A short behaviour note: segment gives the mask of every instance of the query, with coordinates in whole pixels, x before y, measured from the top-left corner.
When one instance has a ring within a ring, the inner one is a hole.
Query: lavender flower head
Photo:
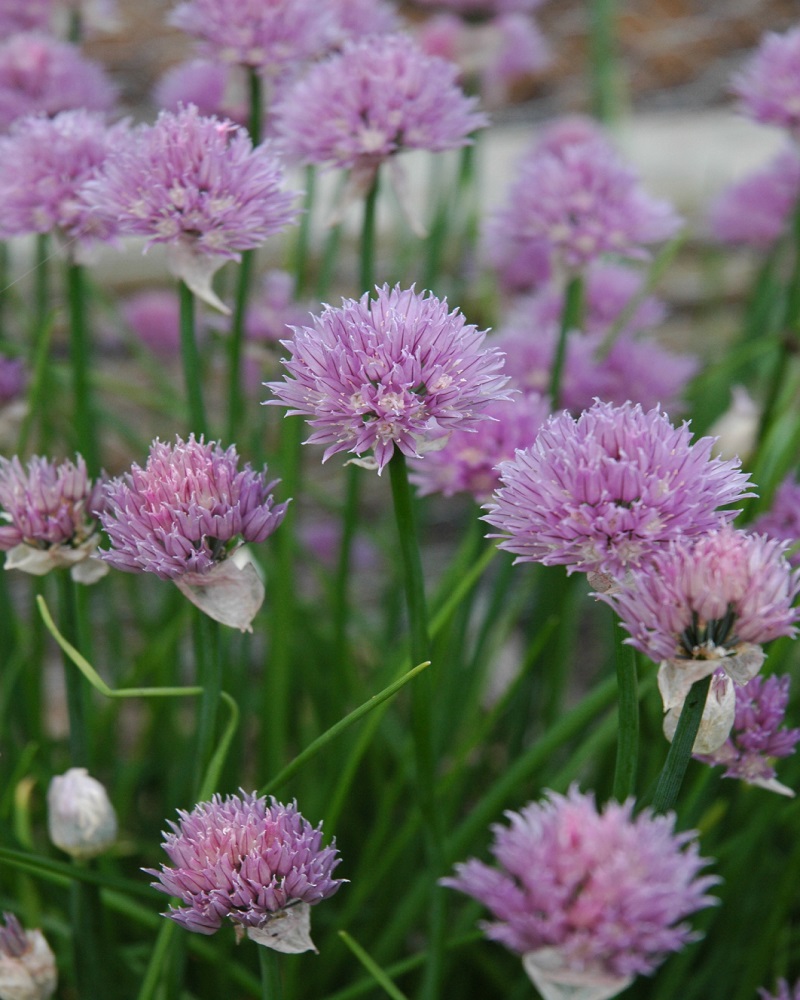
[[[78,454],[75,463],[67,460],[57,464],[35,455],[24,468],[18,457],[0,459],[0,550],[6,551],[5,569],[17,569],[36,575],[43,575],[55,568],[70,568],[72,579],[85,584],[94,583],[106,574],[107,568],[98,558],[97,547],[100,540],[98,514],[102,507],[102,482],[89,480],[84,459]]]
[[[777,993],[773,994],[762,988],[759,989],[759,994],[760,1000],[800,1000],[800,979],[791,987],[785,979],[780,979],[777,985]]]
[[[441,450],[431,452],[421,459],[412,461],[412,473],[410,477],[421,496],[439,492],[448,497],[461,492],[470,493],[478,503],[486,502],[500,483],[497,467],[501,461],[512,459],[517,450],[531,446],[539,429],[551,413],[548,398],[535,393],[526,393],[488,404],[484,411],[487,419],[482,421],[473,429],[454,430]]]
[[[793,566],[800,566],[800,507],[800,485],[792,476],[781,483],[776,492],[772,504],[771,509],[756,519],[751,526],[751,530],[786,542],[790,547],[787,557]]]
[[[0,5],[0,36],[6,37],[18,32],[47,31],[52,17],[53,5],[52,0],[1,0]]]
[[[122,142],[127,131],[126,123],[107,127],[103,113],[82,110],[62,111],[52,119],[42,116],[28,117],[15,121],[8,136],[0,139],[0,231],[9,235],[56,232],[69,244],[76,240],[85,245],[92,240],[107,240],[115,234],[116,220],[98,216],[83,198],[83,186],[97,176],[111,151]]]
[[[719,241],[726,244],[750,246],[756,249],[767,249],[789,230],[794,209],[800,196],[800,154],[792,145],[783,150],[766,166],[734,183],[722,193],[712,206],[709,219],[712,235]]]
[[[446,61],[426,54],[406,35],[392,34],[348,41],[339,52],[314,66],[285,93],[274,108],[275,128],[288,158],[304,163],[326,165],[350,170],[352,187],[361,194],[369,189],[380,165],[404,150],[444,151],[470,144],[470,133],[488,124],[486,118],[475,109],[476,99],[467,97],[456,83],[457,68]]]
[[[116,91],[99,65],[85,58],[76,46],[53,39],[45,35],[31,32],[12,35],[0,44],[0,130],[6,130],[15,119],[40,112],[51,116],[61,111],[80,108],[95,111],[108,111],[116,99]]]
[[[675,428],[659,408],[645,412],[640,406],[629,403],[617,406],[598,401],[575,420],[567,411],[555,416],[540,430],[534,445],[501,465],[502,486],[486,509],[485,521],[502,531],[500,547],[517,555],[517,560],[566,566],[569,573],[578,570],[621,577],[628,568],[640,564],[677,537],[702,533],[733,519],[737,511],[717,509],[747,496],[748,476],[740,471],[738,461],[710,457],[714,439],[704,437],[693,443],[687,423]]]
[[[19,399],[23,395],[27,379],[24,363],[19,358],[12,358],[0,355],[0,408]]]
[[[206,59],[192,59],[172,67],[164,73],[155,87],[154,100],[159,108],[175,113],[180,112],[181,108],[190,104],[195,105],[203,116],[216,116],[229,119],[239,124],[245,124],[248,116],[246,104],[242,98],[234,103],[232,69],[229,65]]]
[[[757,676],[741,687],[735,687],[735,717],[728,739],[711,754],[695,755],[697,759],[713,766],[726,767],[723,777],[736,779],[793,797],[795,792],[777,780],[773,760],[792,755],[800,738],[800,729],[788,729],[784,725],[791,679],[789,675],[767,677]]]
[[[534,147],[523,160],[504,206],[490,218],[486,237],[496,261],[508,256],[510,247],[520,248],[529,256],[538,247],[549,255],[553,262],[576,272],[606,254],[641,260],[648,256],[646,247],[675,235],[681,221],[669,205],[646,194],[635,171],[622,160],[605,137],[594,134],[583,135],[579,128],[574,137],[566,133],[559,142],[547,141]]]
[[[693,913],[717,901],[706,892],[718,879],[699,873],[709,862],[700,856],[693,832],[674,832],[674,815],[659,816],[645,810],[633,817],[633,799],[621,804],[612,801],[600,812],[592,795],[582,793],[573,785],[566,797],[550,791],[544,801],[527,804],[519,813],[508,812],[509,826],[495,825],[493,851],[498,868],[473,859],[456,866],[456,875],[441,882],[478,900],[490,910],[493,920],[482,925],[487,937],[524,956],[526,970],[545,997],[558,995],[547,987],[550,982],[584,976],[582,983],[611,987],[598,995],[610,998],[627,986],[637,974],[651,974],[669,953],[678,951],[697,936],[685,921]]]
[[[16,1000],[47,1000],[54,995],[57,984],[57,970],[55,958],[41,930],[25,931],[14,914],[6,912],[2,915],[6,926],[0,926],[0,996]]]
[[[129,572],[150,572],[165,580],[173,580],[187,597],[216,620],[246,630],[264,598],[264,587],[252,564],[238,551],[243,543],[261,543],[281,524],[289,501],[275,505],[271,492],[278,481],[267,482],[265,469],[258,474],[247,463],[241,471],[235,445],[225,450],[218,444],[190,436],[187,442],[178,437],[174,446],[154,440],[144,470],[135,463],[130,472],[104,485],[105,505],[100,517],[112,547],[101,551],[101,557],[115,568]]]
[[[209,286],[212,275],[228,259],[238,260],[242,251],[254,248],[295,220],[294,193],[283,190],[283,169],[268,145],[253,147],[248,134],[232,122],[203,117],[193,105],[175,114],[162,112],[154,126],[140,126],[107,163],[102,176],[86,185],[85,191],[93,210],[119,221],[120,232],[147,237],[148,245],[166,243],[171,270],[208,304],[227,311]]]
[[[743,69],[733,77],[732,88],[739,100],[740,110],[749,117],[759,122],[776,125],[786,129],[795,137],[800,136],[800,26],[782,34],[768,32],[763,37],[757,49]]]
[[[315,828],[297,811],[296,802],[284,805],[271,798],[243,793],[200,803],[189,813],[179,810],[179,824],[170,822],[171,832],[165,833],[163,847],[175,867],[162,867],[160,871],[144,869],[160,881],[151,884],[165,894],[177,897],[186,905],[170,909],[166,915],[188,930],[207,935],[215,933],[227,918],[235,925],[237,932],[275,950],[294,953],[315,949],[309,935],[310,907],[335,894],[344,882],[331,876],[340,860],[334,844],[323,848],[321,825]]]
[[[500,352],[482,348],[485,333],[468,323],[458,310],[449,311],[447,301],[409,289],[384,285],[371,300],[366,293],[359,301],[344,299],[340,309],[327,306],[311,327],[295,328],[294,340],[282,342],[292,355],[283,363],[289,374],[280,382],[266,383],[277,399],[266,402],[289,407],[288,414],[306,416],[314,430],[307,442],[327,445],[322,461],[343,450],[359,456],[372,452],[368,465],[380,473],[396,449],[414,459],[424,452],[443,445],[451,430],[466,428],[485,418],[484,407],[493,400],[507,398]]]
[[[270,79],[276,78],[300,63],[319,58],[336,37],[337,24],[332,12],[325,3],[318,0],[188,0],[175,6],[170,16],[170,23],[200,40],[200,53],[209,59],[245,66]]]

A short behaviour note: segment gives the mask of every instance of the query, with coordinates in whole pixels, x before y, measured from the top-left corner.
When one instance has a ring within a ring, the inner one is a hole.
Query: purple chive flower
[[[25,367],[21,359],[0,356],[0,408],[17,400],[23,395],[27,380]]]
[[[745,685],[735,687],[735,718],[728,739],[712,754],[696,756],[698,760],[713,766],[726,767],[723,777],[734,778],[791,796],[795,793],[776,780],[776,772],[772,762],[776,758],[782,758],[792,755],[800,738],[800,729],[789,729],[783,725],[788,702],[791,678],[787,675],[766,677],[756,676]]]
[[[169,19],[171,24],[199,40],[201,54],[210,59],[252,68],[266,78],[274,79],[289,71],[294,71],[298,64],[318,58],[336,38],[337,21],[326,3],[314,0],[195,0],[188,0],[174,7]]]
[[[756,249],[767,249],[789,230],[794,210],[800,196],[800,155],[793,146],[784,149],[765,167],[736,182],[723,192],[712,206],[710,216],[710,227],[713,237],[725,244],[750,246]]]
[[[742,643],[760,645],[780,636],[794,636],[800,609],[791,607],[800,590],[800,570],[792,570],[784,556],[785,544],[775,539],[748,533],[726,526],[689,539],[676,540],[661,550],[651,553],[647,564],[631,570],[627,578],[613,591],[600,597],[615,608],[631,638],[625,640],[656,662],[678,658],[723,660]]]
[[[313,67],[284,94],[275,107],[275,128],[288,157],[302,163],[321,164],[351,170],[358,190],[368,190],[380,165],[404,150],[417,149],[441,152],[470,144],[470,133],[488,124],[485,116],[475,110],[476,99],[467,97],[456,84],[457,68],[444,60],[426,55],[408,36],[397,34],[350,40],[340,51]]]
[[[102,504],[102,482],[89,480],[84,459],[78,454],[75,463],[67,460],[57,464],[39,456],[32,457],[24,468],[16,455],[11,460],[0,456],[0,507],[3,512],[0,527],[0,550],[6,551],[5,569],[15,568],[35,575],[42,575],[55,568],[70,567],[73,578],[88,585],[102,577],[108,570],[96,557],[100,539],[98,517]]]
[[[534,147],[523,160],[504,206],[489,219],[487,239],[497,258],[509,255],[511,246],[529,254],[536,245],[547,251],[553,262],[578,271],[605,254],[634,259],[647,258],[646,247],[672,237],[680,225],[680,220],[669,205],[646,194],[635,171],[620,158],[607,139],[595,134],[581,135],[586,130],[578,129],[574,133],[553,134],[544,142]],[[505,255],[499,252],[508,247]]]
[[[179,114],[181,108],[190,104],[195,105],[203,116],[216,116],[229,119],[239,124],[245,124],[248,114],[244,100],[233,106],[228,95],[232,69],[229,65],[205,59],[193,59],[171,68],[162,76],[155,88],[154,97],[158,108]]]
[[[154,440],[144,469],[134,463],[130,472],[104,484],[105,503],[100,517],[113,547],[102,551],[102,558],[117,569],[129,572],[150,572],[165,580],[174,580],[186,574],[207,574],[243,542],[256,543],[264,541],[281,523],[289,501],[275,505],[271,494],[278,481],[266,481],[266,467],[262,473],[255,472],[248,463],[241,470],[235,445],[224,450],[217,442],[206,442],[191,435],[186,442],[178,436],[174,445]]]
[[[699,873],[709,862],[699,855],[694,833],[674,831],[675,815],[658,816],[645,809],[634,817],[632,799],[622,804],[611,801],[599,812],[592,794],[583,794],[574,785],[565,797],[550,791],[544,801],[527,804],[519,813],[507,812],[509,826],[495,825],[492,852],[499,865],[494,868],[474,858],[455,867],[456,875],[441,880],[443,884],[472,896],[488,908],[494,920],[481,925],[487,937],[524,956],[526,971],[535,976],[540,959],[566,973],[581,973],[624,980],[617,988],[602,995],[609,997],[622,990],[638,974],[651,974],[671,952],[677,952],[698,936],[685,921],[691,914],[716,902],[706,891],[719,880]]]
[[[397,448],[406,456],[414,457],[443,444],[448,432],[473,425],[485,417],[483,411],[490,401],[509,397],[504,388],[508,378],[501,374],[502,355],[494,350],[481,348],[486,334],[467,322],[458,310],[449,311],[446,300],[384,284],[372,300],[366,293],[359,301],[344,299],[340,309],[327,306],[311,327],[296,327],[294,339],[283,343],[293,356],[283,362],[289,374],[281,381],[266,384],[278,398],[267,403],[289,407],[288,413],[307,416],[314,431],[307,442],[327,445],[322,461],[343,450],[360,456],[373,451],[371,465],[381,472]]]
[[[334,844],[323,848],[321,825],[315,828],[297,811],[296,802],[284,805],[271,798],[244,793],[197,804],[191,813],[179,810],[179,824],[170,822],[171,832],[165,833],[163,846],[174,866],[144,870],[158,879],[152,886],[168,895],[178,897],[185,905],[170,909],[166,915],[188,930],[207,935],[217,932],[226,918],[258,943],[284,951],[306,951],[314,947],[308,935],[308,908],[335,894],[344,882],[331,876],[340,860]],[[293,947],[282,942],[283,933],[298,922],[304,923],[305,941]]]
[[[49,26],[53,11],[53,0],[1,0],[0,5],[0,36],[6,37],[16,33],[35,31],[47,31]]]
[[[85,190],[92,207],[103,216],[119,220],[120,232],[147,237],[148,245],[166,243],[171,269],[200,297],[226,311],[209,286],[212,274],[228,259],[238,260],[242,251],[254,248],[295,220],[294,193],[283,190],[283,169],[269,146],[253,147],[248,134],[232,122],[203,117],[193,105],[175,114],[162,112],[154,126],[140,126],[109,160],[101,177],[87,184]]]
[[[717,509],[747,497],[748,475],[740,471],[738,461],[710,457],[714,439],[704,437],[693,443],[687,423],[675,428],[659,408],[648,411],[629,403],[618,406],[598,401],[576,420],[566,411],[551,418],[540,431],[533,446],[500,466],[502,485],[483,519],[502,531],[500,547],[517,555],[517,561],[537,561],[549,565],[565,565],[570,573],[578,570],[622,576],[627,568],[638,565],[675,538],[709,531],[734,517],[737,511]]]
[[[785,542],[792,548],[787,554],[790,563],[795,566],[800,566],[800,550],[797,546],[800,541],[800,484],[791,477],[782,482],[775,493],[771,509],[755,520],[751,526],[753,532],[762,533]]]
[[[9,235],[56,232],[67,241],[79,240],[83,245],[93,240],[107,240],[115,234],[116,220],[97,216],[83,196],[84,185],[99,174],[110,153],[123,141],[128,129],[125,123],[109,127],[100,112],[74,110],[62,112],[52,118],[40,116],[23,118],[14,122],[8,135],[0,140],[0,230]]]
[[[0,130],[5,130],[15,120],[26,115],[41,113],[52,116],[62,111],[80,108],[93,111],[108,111],[116,99],[116,91],[99,65],[85,58],[76,46],[34,33],[13,34],[0,44]]]
[[[264,273],[260,287],[249,304],[245,331],[248,338],[255,341],[278,343],[284,337],[291,336],[291,328],[296,325],[302,325],[307,315],[307,311],[297,304],[294,299],[295,281],[291,273],[277,269],[272,269]]]
[[[165,359],[178,358],[180,347],[180,309],[179,302],[172,289],[150,289],[138,292],[123,303],[121,310],[124,321],[134,334],[154,353]]]
[[[45,938],[40,930],[25,931],[14,914],[6,912],[2,915],[6,926],[0,925],[0,995],[18,1000],[48,1000],[54,994],[57,984],[57,970],[55,958]]]
[[[800,132],[800,26],[782,34],[767,32],[762,38],[760,44],[743,69],[733,77],[732,88],[739,101],[740,110],[755,121],[780,126],[797,136]]]
[[[442,450],[429,452],[423,459],[413,461],[411,478],[421,496],[438,492],[448,497],[461,492],[469,493],[480,503],[487,501],[500,483],[497,467],[499,462],[513,458],[516,450],[531,446],[539,429],[551,413],[548,399],[535,393],[525,393],[487,405],[483,413],[488,419],[481,421],[472,431],[455,429]]]
[[[394,4],[385,0],[328,0],[328,4],[334,14],[341,40],[384,34],[400,31],[404,24]]]
[[[777,993],[773,994],[762,988],[759,989],[760,1000],[800,1000],[800,979],[791,987],[785,979],[780,979],[777,984]]]
[[[447,7],[468,17],[477,14],[493,15],[520,12],[532,12],[542,5],[545,0],[417,0],[417,2],[426,5],[434,5],[438,7]]]

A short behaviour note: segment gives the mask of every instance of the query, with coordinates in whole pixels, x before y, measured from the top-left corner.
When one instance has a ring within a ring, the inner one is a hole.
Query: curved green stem
[[[63,659],[69,726],[69,742],[71,765],[75,767],[90,767],[88,719],[88,704],[85,687],[69,665],[69,655],[65,652]],[[71,641],[80,642],[79,611],[75,589],[76,585],[65,569],[58,572],[62,627]],[[37,600],[43,600],[40,596]]]

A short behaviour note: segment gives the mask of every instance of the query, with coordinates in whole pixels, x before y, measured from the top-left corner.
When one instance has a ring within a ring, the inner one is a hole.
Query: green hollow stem
[[[70,908],[74,971],[77,989],[77,996],[103,1000],[117,995],[117,987],[109,961],[109,949],[104,946],[104,928],[103,911],[99,886],[75,880],[70,885]]]
[[[66,278],[70,324],[70,359],[72,371],[74,418],[78,449],[84,458],[90,475],[94,477],[99,474],[101,465],[97,435],[98,424],[95,411],[90,377],[91,361],[91,350],[86,307],[87,299],[84,267],[70,260],[66,267]]]
[[[183,367],[189,418],[191,431],[198,436],[208,434],[208,428],[202,386],[203,382],[200,358],[196,340],[195,319],[195,295],[183,281],[179,281],[181,359]]]
[[[619,66],[616,54],[616,35],[615,26],[616,4],[615,0],[592,0],[590,7],[590,45],[592,108],[595,116],[602,122],[608,124],[615,122],[619,118],[621,110],[621,82],[619,74]]]
[[[192,634],[198,685],[202,687],[202,693],[199,700],[197,718],[195,768],[193,788],[196,795],[199,791],[215,745],[215,737],[222,681],[221,640],[219,623],[211,619],[197,608],[193,608]]]
[[[67,706],[69,723],[69,743],[71,767],[90,767],[90,744],[88,718],[89,707],[86,687],[80,675],[71,667],[68,655],[65,653],[63,660]],[[74,645],[81,645],[81,630],[76,585],[66,570],[59,570],[58,574],[60,614],[62,631],[68,642]]]
[[[359,269],[359,283],[361,291],[371,291],[375,281],[376,212],[379,184],[377,172],[365,199],[361,238]]]
[[[657,783],[652,802],[652,809],[657,813],[664,813],[673,808],[679,794],[692,752],[693,745],[698,732],[711,681],[711,674],[693,683],[683,705],[675,734],[663,768]]]
[[[341,522],[342,528],[336,570],[336,584],[333,597],[334,633],[334,662],[338,671],[348,659],[348,628],[350,616],[350,591],[349,582],[353,548],[358,522],[360,491],[360,478],[363,471],[357,465],[351,464],[345,468],[345,492]]]
[[[621,630],[618,626],[617,616],[613,615],[616,678],[618,686],[618,731],[617,752],[613,784],[613,797],[621,803],[635,794],[638,760],[639,734],[639,697],[636,652],[633,647],[624,643]]]
[[[259,945],[258,949],[261,980],[261,1000],[282,1000],[283,993],[278,954],[273,949]]]
[[[305,193],[302,213],[299,220],[293,262],[293,271],[295,278],[295,296],[298,300],[305,294],[308,288],[309,252],[311,233],[311,222],[316,190],[316,169],[313,164],[305,167]]]
[[[413,500],[405,456],[397,447],[388,464],[394,509],[400,545],[404,587],[408,617],[411,661],[417,663],[429,660],[431,647],[423,571],[420,556]],[[442,873],[444,862],[444,839],[440,812],[437,808],[434,792],[437,772],[433,735],[432,707],[434,699],[432,671],[428,670],[412,690],[412,730],[415,752],[417,798],[425,829],[425,845],[430,867],[436,875]],[[442,973],[445,930],[444,895],[438,887],[433,890],[429,914],[430,939],[421,996],[425,1000],[433,1000],[437,996]]]
[[[562,312],[559,337],[551,371],[551,376],[548,390],[551,400],[552,411],[559,410],[561,385],[566,360],[567,344],[568,335],[571,331],[579,328],[582,322],[583,304],[583,278],[579,275],[573,275],[566,285],[564,304]]]

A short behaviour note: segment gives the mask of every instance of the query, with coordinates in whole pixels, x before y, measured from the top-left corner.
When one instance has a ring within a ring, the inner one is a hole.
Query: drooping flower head
[[[247,464],[241,470],[235,445],[224,450],[218,443],[198,440],[192,435],[186,442],[177,437],[174,446],[154,440],[144,469],[134,463],[130,472],[104,485],[105,506],[100,518],[113,547],[101,551],[101,557],[115,568],[130,572],[150,572],[165,580],[174,580],[185,595],[213,618],[246,630],[263,600],[265,590],[252,564],[236,557],[241,544],[263,542],[282,522],[288,503],[274,504],[272,490],[278,481],[267,481],[266,470],[258,474]],[[226,600],[223,608],[213,605],[214,594]],[[229,590],[241,583],[245,593]]]
[[[323,460],[345,450],[360,456],[371,451],[379,473],[397,448],[411,458],[442,444],[450,430],[469,427],[484,417],[483,409],[490,401],[506,397],[501,353],[481,347],[486,333],[467,323],[459,310],[450,311],[446,300],[385,284],[372,299],[366,294],[359,300],[344,299],[340,309],[327,306],[311,327],[295,328],[294,339],[283,343],[292,356],[283,362],[288,372],[283,382],[266,383],[277,398],[266,402],[289,407],[288,413],[307,416],[314,431],[307,442],[327,445]]]
[[[634,817],[632,799],[623,804],[611,801],[600,812],[592,795],[583,794],[573,785],[566,797],[550,791],[544,801],[527,804],[519,813],[507,812],[508,826],[495,825],[493,851],[498,868],[473,859],[456,866],[456,875],[441,882],[471,896],[487,906],[494,920],[482,925],[487,937],[524,956],[526,969],[532,977],[575,973],[619,981],[617,988],[603,994],[608,998],[629,985],[635,975],[652,973],[669,953],[677,951],[696,938],[685,918],[716,901],[706,892],[718,879],[698,873],[709,863],[700,856],[693,832],[675,833],[673,815],[658,816],[645,809]]]
[[[238,260],[242,251],[256,247],[294,221],[294,193],[284,190],[282,165],[267,145],[253,146],[247,133],[230,121],[203,117],[193,105],[177,113],[161,112],[154,126],[141,125],[107,162],[102,176],[85,187],[92,209],[118,220],[121,232],[147,237],[148,244],[166,243],[172,271],[209,303],[225,310],[210,288],[211,275],[228,259]]]
[[[116,814],[104,786],[87,772],[87,768],[71,768],[63,774],[54,776],[51,781],[47,792],[48,814],[48,832],[51,842],[75,859],[86,859],[98,856],[110,848],[116,840],[118,827]]]
[[[314,948],[308,933],[310,907],[336,893],[344,881],[331,876],[340,859],[334,845],[323,847],[321,825],[315,828],[299,813],[295,803],[284,805],[271,798],[243,793],[200,803],[190,813],[179,810],[179,824],[170,822],[171,832],[165,833],[163,846],[174,867],[144,870],[159,880],[152,885],[168,895],[178,897],[184,905],[170,909],[166,915],[188,930],[207,935],[215,933],[227,919],[256,942],[280,951],[302,952]],[[293,946],[291,930],[298,936]]]
[[[781,34],[769,32],[764,35],[758,47],[745,66],[733,79],[733,91],[739,99],[740,110],[749,117],[759,122],[776,125],[786,129],[796,136],[800,136],[800,26]]]
[[[551,413],[548,398],[535,393],[526,393],[488,404],[484,411],[488,419],[481,421],[473,430],[454,430],[441,450],[430,452],[421,459],[413,461],[411,479],[421,495],[439,492],[447,497],[462,492],[470,493],[478,503],[486,502],[499,484],[498,463],[513,458],[516,451],[532,444],[539,429]]]
[[[712,235],[725,244],[749,246],[758,249],[767,249],[789,230],[794,209],[800,197],[800,153],[793,147],[786,147],[767,165],[733,184],[723,192],[711,207],[710,224]]]
[[[762,988],[759,989],[760,1000],[800,1000],[800,979],[791,987],[786,979],[782,979],[777,982],[777,993],[773,994]]]
[[[47,1000],[54,995],[57,984],[57,970],[55,958],[41,930],[25,931],[14,914],[7,912],[2,915],[6,926],[0,926],[0,996],[8,997],[12,1000]]]
[[[40,115],[16,120],[7,136],[0,140],[0,231],[9,235],[56,232],[66,240],[87,243],[93,239],[107,239],[114,235],[116,220],[98,216],[83,197],[84,184],[97,176],[110,153],[123,141],[128,127],[123,123],[109,128],[102,113],[82,110],[63,111],[51,119]]]
[[[13,34],[0,44],[0,130],[6,130],[15,119],[28,115],[42,113],[52,116],[62,111],[80,108],[95,111],[106,111],[112,108],[117,92],[99,65],[85,58],[76,46],[36,33]]]
[[[723,777],[736,779],[793,797],[793,791],[777,781],[774,760],[792,755],[800,738],[800,729],[788,729],[784,724],[791,679],[789,675],[757,676],[744,685],[735,687],[735,717],[728,739],[711,754],[695,756],[700,760],[712,766],[726,767]]]
[[[576,419],[565,411],[551,418],[540,431],[533,446],[501,466],[502,487],[488,506],[484,519],[502,532],[500,547],[517,555],[517,561],[537,561],[549,565],[565,565],[570,573],[576,570],[622,576],[627,568],[638,565],[675,538],[709,531],[734,517],[737,511],[717,509],[747,497],[748,476],[740,471],[738,461],[710,457],[714,439],[704,437],[693,443],[687,423],[674,428],[666,414],[656,408],[648,411],[630,403],[616,406],[598,401]]]
[[[328,6],[319,0],[187,0],[174,7],[169,22],[199,40],[201,53],[207,58],[252,68],[266,78],[274,79],[297,65],[319,57],[328,47],[336,36],[337,21]]]
[[[475,110],[476,99],[467,97],[456,83],[457,68],[446,61],[426,54],[409,38],[401,33],[351,40],[337,53],[315,65],[284,94],[275,107],[275,128],[288,158],[301,162],[349,169],[359,190],[368,190],[380,165],[404,150],[442,151],[468,145],[471,133],[487,124],[485,117]]]
[[[604,136],[578,129],[566,133],[555,142],[550,138],[534,147],[523,159],[504,205],[489,218],[487,237],[495,262],[499,263],[519,251],[530,257],[536,250],[547,253],[553,263],[576,272],[606,254],[640,260],[648,256],[647,248],[674,235],[681,222],[668,203],[653,198],[645,192],[635,171],[624,162]]]
[[[100,540],[98,516],[102,508],[102,482],[89,480],[84,459],[78,454],[75,463],[68,460],[58,463],[34,455],[24,468],[17,455],[10,459],[0,456],[0,550],[7,551],[5,569],[15,568],[36,575],[42,575],[55,568],[70,567],[73,578],[85,584],[94,583],[108,571],[97,557],[97,547]]]
[[[770,510],[758,517],[751,526],[752,531],[765,534],[773,538],[786,542],[790,547],[787,557],[792,565],[800,566],[800,507],[800,484],[791,476],[780,484],[775,494]]]

